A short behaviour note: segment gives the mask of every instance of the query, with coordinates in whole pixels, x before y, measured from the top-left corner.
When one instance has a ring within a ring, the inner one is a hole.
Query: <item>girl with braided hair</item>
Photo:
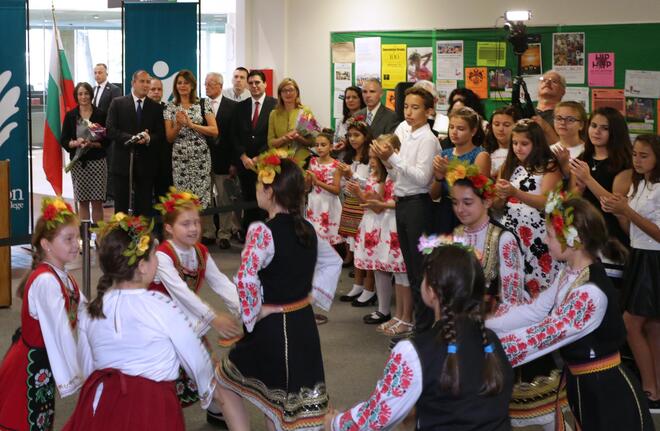
[[[103,274],[98,281],[96,298],[81,312],[78,337],[78,352],[83,373],[86,378],[75,411],[63,429],[67,431],[121,431],[154,429],[170,431],[181,431],[185,429],[182,411],[175,386],[180,367],[195,381],[202,408],[206,408],[213,398],[215,383],[210,357],[186,316],[172,299],[157,291],[147,290],[157,271],[156,242],[151,232],[152,224],[148,224],[146,219],[116,213],[108,224],[100,223],[98,259]]]
[[[421,289],[422,300],[435,314],[435,323],[431,329],[395,345],[387,362],[383,378],[379,381],[369,400],[365,401],[342,413],[333,412],[326,416],[325,429],[329,431],[348,430],[354,431],[390,429],[403,420],[411,409],[415,407],[417,430],[494,430],[511,430],[508,414],[508,406],[512,390],[513,374],[497,335],[484,327],[484,308],[485,280],[481,264],[471,249],[459,244],[447,244],[445,237],[420,238],[420,251],[425,255],[423,265],[424,278]]]
[[[79,222],[70,205],[59,198],[43,199],[42,213],[36,224],[32,238],[33,260],[32,270],[20,283],[17,294],[23,301],[21,311],[21,326],[12,338],[13,342],[0,367],[0,429],[21,431],[52,430],[54,421],[55,387],[62,398],[74,394],[83,382],[78,361],[74,332],[78,323],[78,305],[84,300],[73,277],[67,273],[65,266],[77,259],[79,251]]]

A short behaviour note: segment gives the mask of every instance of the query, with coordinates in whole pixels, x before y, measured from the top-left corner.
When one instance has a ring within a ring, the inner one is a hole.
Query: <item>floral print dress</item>
[[[385,272],[398,273],[406,273],[406,268],[400,246],[396,225],[395,208],[390,209],[385,209],[382,213],[380,236],[380,243],[377,250],[377,256],[375,264],[377,270]],[[383,199],[386,202],[394,200],[394,183],[388,175],[384,186]]]
[[[174,185],[177,189],[191,191],[199,197],[203,208],[209,207],[211,202],[211,157],[206,138],[196,130],[183,126],[172,145],[172,166]],[[194,124],[203,124],[203,119],[200,102],[193,104],[186,110],[180,105],[176,105],[172,102],[168,102],[164,111],[164,119],[174,121],[178,111],[185,111]],[[204,99],[204,116],[213,113],[209,99]]]
[[[355,246],[354,263],[356,268],[364,270],[377,270],[380,256],[379,252],[380,246],[382,226],[384,212],[377,213],[370,209],[365,209],[364,214],[360,223],[355,239]],[[372,176],[366,182],[364,194],[378,193],[382,190],[383,185],[378,183]]]
[[[338,234],[342,208],[340,197],[318,186],[313,186],[308,196],[306,214],[306,218],[314,227],[319,237],[327,241],[332,245],[338,244],[344,242],[344,238]],[[334,180],[334,175],[339,162],[333,159],[331,163],[325,164],[321,164],[317,157],[313,157],[310,162],[309,169],[317,178],[317,180],[326,184],[331,185]]]
[[[555,278],[561,265],[551,257],[546,242],[546,230],[544,212],[536,209],[510,196],[506,204],[503,224],[516,233],[521,242],[525,263],[525,289],[532,299],[536,297],[543,291],[548,288]],[[529,173],[523,166],[518,166],[514,171],[509,181],[515,187],[524,192],[540,195],[543,173]]]

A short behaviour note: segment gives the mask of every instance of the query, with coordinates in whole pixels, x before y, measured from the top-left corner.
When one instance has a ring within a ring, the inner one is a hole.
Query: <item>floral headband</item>
[[[418,247],[418,251],[425,255],[428,255],[432,253],[434,249],[443,246],[454,245],[462,248],[474,254],[480,261],[482,257],[478,250],[468,244],[466,238],[458,236],[448,235],[431,235],[429,236],[423,235],[419,238]]]
[[[60,196],[53,198],[45,198],[42,202],[42,216],[46,223],[46,227],[50,230],[54,229],[57,225],[65,222],[65,217],[74,215],[74,212],[70,204],[66,203]]]
[[[456,181],[462,179],[466,179],[470,181],[475,189],[482,198],[487,199],[494,197],[494,184],[493,180],[479,172],[479,168],[475,164],[470,164],[466,161],[455,159],[449,163],[447,170],[446,179],[449,186],[453,186]]]
[[[366,122],[366,116],[364,115],[356,115],[358,116],[351,117],[348,119],[347,124],[347,129],[353,127],[358,128],[362,127],[363,128],[367,128],[368,124]]]
[[[154,221],[141,216],[129,216],[121,212],[117,212],[108,222],[98,222],[99,227],[92,230],[102,238],[110,232],[116,229],[120,229],[128,233],[131,241],[127,248],[122,254],[129,258],[128,265],[133,265],[139,257],[143,256],[149,248],[150,239],[150,234],[154,225]]]
[[[197,210],[201,210],[201,202],[197,195],[190,192],[177,190],[175,187],[170,187],[169,191],[165,196],[161,196],[159,199],[161,203],[154,205],[154,208],[159,211],[163,215],[172,212],[183,207],[190,208],[191,204]]]
[[[549,193],[545,206],[546,220],[546,224],[552,227],[558,239],[562,246],[563,251],[567,246],[572,247],[578,247],[581,243],[577,230],[573,224],[574,218],[573,211],[573,207],[564,207],[564,202],[573,197],[571,194],[561,190],[561,184],[555,190]]]
[[[264,184],[272,184],[275,178],[275,176],[281,172],[281,161],[284,159],[288,159],[292,161],[302,170],[306,159],[309,154],[309,151],[305,149],[298,149],[297,151],[293,148],[288,149],[280,148],[273,148],[259,155],[258,157],[255,169],[258,175],[258,180]]]

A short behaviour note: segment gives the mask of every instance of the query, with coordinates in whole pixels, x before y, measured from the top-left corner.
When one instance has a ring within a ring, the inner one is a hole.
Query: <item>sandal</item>
[[[394,317],[392,319],[377,326],[376,330],[379,332],[384,333],[391,327],[400,322],[400,318]]]
[[[387,329],[384,333],[389,336],[400,336],[398,337],[406,336],[412,334],[414,326],[413,324],[399,319],[396,323]]]

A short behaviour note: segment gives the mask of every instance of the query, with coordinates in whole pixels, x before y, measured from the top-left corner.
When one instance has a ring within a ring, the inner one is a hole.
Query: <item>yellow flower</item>
[[[138,254],[141,255],[145,253],[149,246],[150,236],[148,235],[143,235],[140,239],[138,244],[137,246]]]
[[[192,199],[192,195],[188,192],[181,192],[180,194],[183,199],[186,200],[190,200]]]
[[[53,200],[53,204],[56,209],[59,210],[66,210],[68,209],[65,202],[61,199],[59,198],[57,198]]]
[[[262,182],[264,184],[272,184],[274,180],[276,173],[273,169],[269,168],[264,168],[259,171],[258,178],[258,180]]]
[[[461,164],[462,165],[457,165],[453,170],[456,179],[463,179],[466,177],[467,171],[465,166]]]
[[[279,148],[274,151],[275,155],[276,155],[281,158],[285,158],[289,157],[289,152],[285,149]]]
[[[114,216],[114,220],[118,222],[122,220],[126,217],[126,214],[122,212],[117,212]]]

